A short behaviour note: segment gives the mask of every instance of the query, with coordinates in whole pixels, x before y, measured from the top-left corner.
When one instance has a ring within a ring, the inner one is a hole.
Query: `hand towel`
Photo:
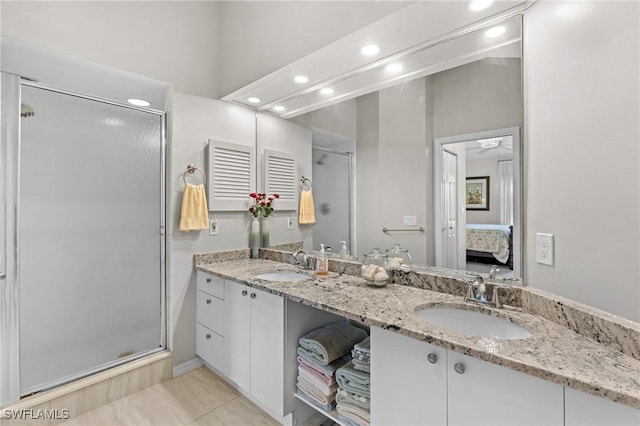
[[[335,371],[350,361],[351,359],[350,355],[346,355],[343,357],[333,361],[327,365],[319,365],[316,359],[307,355],[303,352],[298,349],[298,354],[297,361],[300,365],[304,365],[306,367],[333,379],[335,378]]]
[[[307,375],[304,375],[304,373],[300,373],[297,378],[297,383],[305,383],[305,386],[314,386],[315,390],[323,394],[324,396],[329,397],[333,396],[334,398],[338,388],[337,384],[327,385],[312,378]]]
[[[343,424],[346,426],[362,426],[362,425],[353,419],[342,414],[338,414],[338,420]]]
[[[297,388],[296,394],[303,398],[304,400],[309,402],[314,406],[318,407],[326,411],[331,411],[335,406],[335,402],[327,403],[329,404],[324,404],[320,403],[305,393],[301,389]]]
[[[329,395],[325,395],[312,385],[308,382],[304,380],[297,380],[297,388],[304,392],[307,396],[315,401],[320,405],[329,405],[335,403],[335,393]]]
[[[357,425],[366,426],[370,425],[370,415],[369,411],[363,409],[355,406],[349,405],[337,405],[337,410],[339,414],[352,421]]]
[[[183,194],[181,211],[180,226],[180,231],[184,231],[208,229],[208,211],[204,185],[195,185],[187,183]]]
[[[370,363],[368,362],[362,362],[355,358],[353,360],[354,369],[360,371],[370,373]]]
[[[315,224],[315,216],[313,196],[311,190],[306,191],[302,190],[300,194],[299,219],[299,224]]]
[[[367,335],[365,331],[348,323],[347,321],[339,321],[312,331],[299,339],[300,346],[298,350],[311,357],[321,364],[326,365],[333,361],[350,353],[354,345],[367,337]]]
[[[365,410],[370,411],[370,400],[369,398],[352,394],[342,389],[338,389],[336,396],[336,403],[339,405],[351,405],[359,407]]]
[[[368,364],[370,361],[370,340],[368,336],[366,339],[361,342],[357,343],[354,347],[351,353],[354,360],[354,363],[358,362],[361,364]]]
[[[353,368],[354,367],[352,361],[336,371],[336,379],[340,388],[357,395],[361,396],[370,397],[370,374],[365,372],[359,371]]]
[[[337,383],[334,376],[328,376],[309,367],[303,364],[298,364],[298,370],[299,374],[313,378],[312,382],[313,381],[317,381],[321,383],[326,386],[330,386]]]

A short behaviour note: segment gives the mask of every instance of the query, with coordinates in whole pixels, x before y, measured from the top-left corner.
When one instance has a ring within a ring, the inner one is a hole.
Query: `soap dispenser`
[[[318,257],[316,263],[316,267],[315,271],[316,275],[328,275],[328,259],[325,250],[325,246],[324,244],[320,244],[321,247],[319,256]]]

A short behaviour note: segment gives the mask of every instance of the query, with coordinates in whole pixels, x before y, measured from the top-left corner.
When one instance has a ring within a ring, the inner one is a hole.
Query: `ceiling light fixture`
[[[127,100],[128,103],[135,106],[143,107],[147,107],[151,105],[152,104],[148,101],[141,99],[133,98],[131,98]]]
[[[281,112],[285,111],[285,107],[281,105],[278,105],[273,107],[273,110],[277,112]]]
[[[391,73],[395,73],[401,71],[403,67],[401,63],[391,63],[385,67],[385,71]]]
[[[246,99],[248,102],[253,103],[255,104],[260,103],[261,99],[257,97],[250,97]]]
[[[489,38],[494,38],[503,35],[507,29],[503,26],[497,26],[489,29],[485,32],[485,36]]]
[[[366,56],[372,56],[377,54],[380,50],[379,46],[372,44],[370,45],[366,45],[361,48],[361,53]]]
[[[479,139],[478,142],[483,149],[495,148],[499,146],[501,143],[503,139],[502,137],[497,137],[495,138]]]
[[[308,82],[309,80],[310,79],[306,76],[302,75],[298,75],[294,77],[294,81],[299,84],[304,84]]]
[[[483,10],[489,7],[493,2],[493,0],[472,0],[469,5],[469,9],[473,11],[478,11]]]
[[[320,90],[320,93],[323,95],[330,95],[334,93],[334,89],[330,87],[325,87]]]

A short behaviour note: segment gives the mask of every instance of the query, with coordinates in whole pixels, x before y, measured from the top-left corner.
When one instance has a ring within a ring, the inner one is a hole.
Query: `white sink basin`
[[[444,307],[427,307],[416,310],[416,315],[423,320],[431,324],[452,330],[466,335],[506,340],[525,339],[533,335],[528,330],[512,322],[508,319],[493,316],[480,312],[469,310]]]
[[[279,281],[294,282],[308,280],[312,278],[308,275],[300,272],[294,271],[276,271],[260,274],[255,276],[255,278],[270,281]]]

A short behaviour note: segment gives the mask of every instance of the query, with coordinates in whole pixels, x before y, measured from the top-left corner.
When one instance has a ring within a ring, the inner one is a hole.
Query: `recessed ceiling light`
[[[277,112],[281,112],[285,111],[285,107],[281,105],[278,105],[273,107],[273,110]]]
[[[127,100],[128,103],[133,105],[143,107],[147,107],[151,105],[152,104],[148,101],[141,99],[133,98],[131,98]]]
[[[302,75],[298,75],[294,77],[294,81],[297,83],[302,84],[307,83],[309,80],[310,79],[306,76]]]
[[[507,29],[503,26],[497,26],[489,29],[485,32],[485,36],[490,38],[494,38],[503,35]]]
[[[320,90],[320,93],[324,95],[330,95],[334,93],[334,89],[330,87],[325,87]]]
[[[478,11],[483,10],[489,7],[493,2],[493,0],[472,0],[469,5],[469,9],[473,11]]]
[[[379,46],[372,44],[370,45],[366,45],[361,48],[361,53],[366,56],[372,56],[377,54],[380,50]]]
[[[248,100],[247,101],[251,103],[260,103],[261,99],[257,97],[250,97],[246,99]]]
[[[385,67],[385,71],[391,73],[395,73],[401,71],[403,67],[401,63],[391,63]]]

